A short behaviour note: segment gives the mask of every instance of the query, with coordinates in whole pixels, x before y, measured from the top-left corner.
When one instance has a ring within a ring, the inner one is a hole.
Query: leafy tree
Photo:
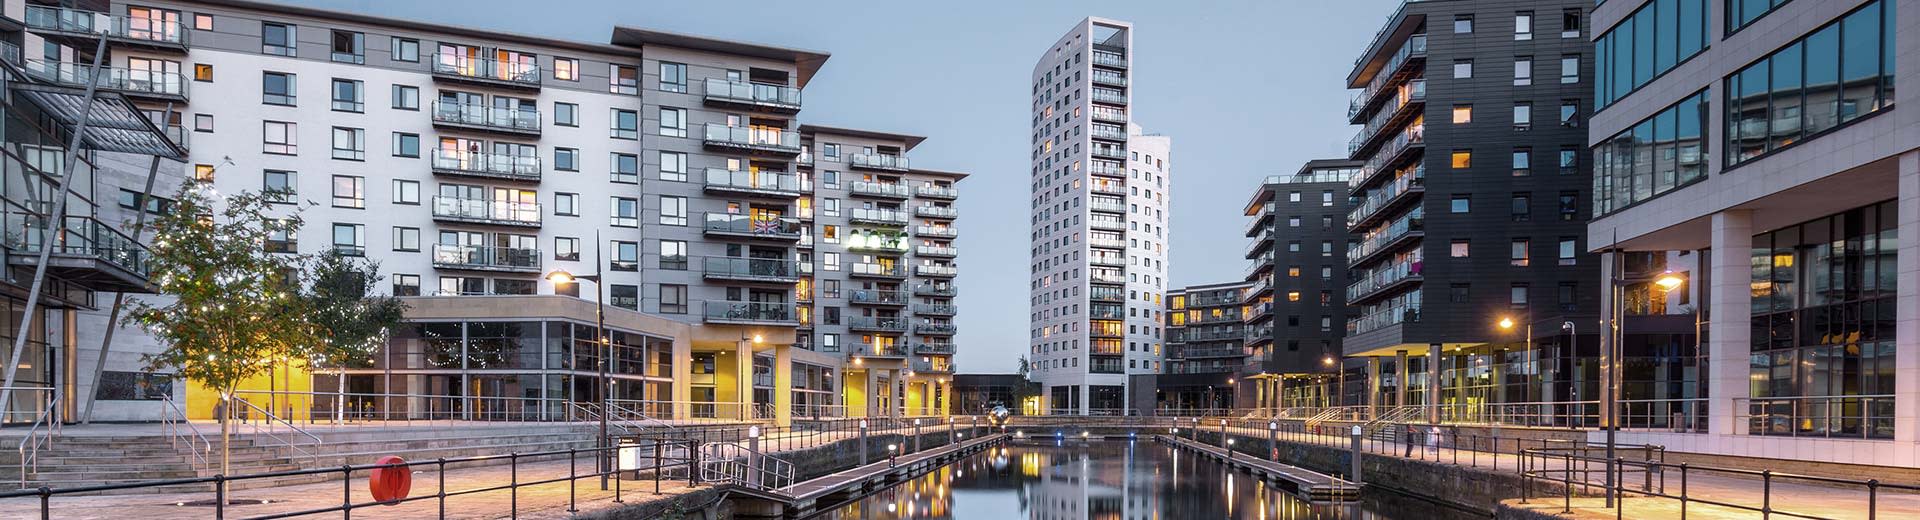
[[[313,357],[317,364],[342,369],[352,366],[368,366],[372,357],[386,341],[389,333],[402,322],[407,306],[399,298],[377,294],[376,287],[383,278],[378,274],[379,264],[369,259],[343,255],[337,250],[329,250],[312,258],[307,268],[309,282],[300,296],[319,340],[326,346]],[[344,419],[345,401],[345,375],[336,378],[338,385],[334,407],[337,418]]]

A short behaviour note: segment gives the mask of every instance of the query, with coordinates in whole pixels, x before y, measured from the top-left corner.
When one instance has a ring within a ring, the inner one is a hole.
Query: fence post
[[[569,447],[569,477],[568,481],[569,487],[569,506],[568,513],[577,512],[576,487],[577,476],[576,455],[577,448]]]
[[[1877,516],[1877,488],[1879,484],[1878,479],[1869,479],[1867,482],[1869,493],[1869,499],[1868,520],[1876,520]]]
[[[438,518],[445,518],[445,502],[446,498],[445,481],[445,458],[437,458],[438,472],[438,484],[437,491],[438,513]]]
[[[1624,490],[1625,486],[1622,473],[1624,473],[1624,457],[1617,457],[1614,464],[1615,470],[1615,474],[1612,480],[1616,487],[1613,491],[1615,498],[1616,520],[1621,520],[1625,506],[1625,501]]]
[[[517,464],[518,452],[509,453],[510,465],[510,517],[517,518],[517,490],[518,486],[517,477]]]
[[[1763,492],[1762,519],[1770,519],[1771,509],[1771,486],[1772,470],[1762,470],[1763,482]]]
[[[215,503],[216,520],[224,520],[224,509],[227,504],[225,479],[224,475],[217,474],[214,476],[216,500]]]
[[[1680,465],[1680,484],[1681,488],[1680,493],[1680,520],[1685,520],[1687,516],[1688,502],[1688,483],[1687,479],[1688,469],[1688,463],[1682,462]]]
[[[868,424],[866,419],[861,419],[858,425],[858,433],[859,441],[857,449],[859,453],[859,466],[865,466],[868,464],[868,453],[869,445],[867,435],[867,428]]]
[[[343,519],[351,519],[352,504],[351,493],[352,493],[351,478],[351,465],[342,464],[343,474],[343,500],[342,509]]]
[[[662,463],[662,445],[658,439],[653,442],[654,454],[653,471],[654,491],[654,495],[660,495],[660,485],[661,475],[664,470]]]

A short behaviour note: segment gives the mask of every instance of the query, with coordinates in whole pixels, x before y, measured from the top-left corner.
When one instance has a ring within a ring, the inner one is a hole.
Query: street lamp
[[[609,460],[604,450],[611,446],[609,424],[610,407],[609,407],[612,382],[609,376],[609,363],[613,353],[605,325],[605,293],[602,281],[600,239],[598,231],[595,231],[595,273],[588,275],[575,275],[563,269],[557,269],[548,273],[545,278],[557,287],[584,281],[593,282],[596,287],[595,300],[596,340],[599,344],[601,353],[598,364],[599,377],[601,382],[600,395],[600,428],[597,446],[601,449],[600,458],[601,486],[603,490],[607,488],[608,480],[607,464]]]
[[[1610,288],[1611,310],[1607,355],[1606,386],[1604,403],[1606,459],[1606,484],[1605,507],[1614,507],[1616,498],[1614,468],[1617,444],[1616,437],[1619,427],[1620,373],[1624,365],[1621,359],[1624,353],[1622,343],[1624,339],[1624,289],[1630,282],[1622,277],[1617,263]],[[1650,280],[1643,279],[1666,294],[1683,287],[1687,279],[1669,270],[1663,272]],[[1572,330],[1572,322],[1566,322],[1562,328]]]

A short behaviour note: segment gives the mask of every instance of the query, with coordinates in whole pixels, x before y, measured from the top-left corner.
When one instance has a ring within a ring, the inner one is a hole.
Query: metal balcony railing
[[[851,221],[902,226],[906,225],[909,221],[908,213],[899,210],[882,208],[854,208],[848,213]]]
[[[801,238],[803,226],[798,219],[783,217],[759,217],[741,214],[714,212],[706,212],[704,216],[704,230],[710,233],[719,233],[788,240],[795,240]]]
[[[950,277],[957,276],[957,267],[948,265],[916,265],[914,269],[915,274],[919,276],[940,277]]]
[[[1409,322],[1418,322],[1420,315],[1420,306],[1403,304],[1370,308],[1348,322],[1349,335],[1364,333],[1394,325]]]
[[[915,194],[922,197],[948,199],[953,199],[957,198],[957,190],[950,186],[928,185],[922,185],[914,189]]]
[[[786,172],[762,170],[758,171],[730,170],[718,167],[705,169],[705,188],[712,190],[759,193],[786,196],[797,196],[811,190],[811,186],[798,176]]]
[[[703,319],[708,322],[735,323],[783,324],[790,325],[798,323],[795,304],[776,302],[704,301],[703,306]]]
[[[473,199],[443,196],[435,196],[434,200],[433,214],[435,218],[440,218],[471,222],[536,227],[541,225],[541,209],[539,203],[520,202],[500,200]]]
[[[951,316],[957,313],[957,307],[949,304],[916,304],[911,308],[915,314]]]
[[[478,57],[448,53],[438,53],[433,56],[432,72],[436,75],[456,78],[480,80],[535,87],[541,86],[541,71],[537,63],[514,61],[503,61],[492,58]]]
[[[796,280],[801,274],[800,264],[796,261],[784,259],[769,258],[719,257],[701,257],[702,273],[709,278],[737,280],[780,282],[790,282]]]
[[[913,290],[915,295],[923,296],[944,297],[953,297],[958,293],[952,286],[940,285],[929,285],[917,285]]]
[[[848,352],[857,357],[904,357],[908,355],[905,347],[895,344],[883,344],[856,343],[848,345]]]
[[[27,5],[24,22],[29,29],[83,35],[103,35],[110,38],[144,43],[183,47],[189,43],[189,33],[179,22],[152,18],[124,16],[98,12],[38,5]]]
[[[97,74],[89,64],[27,60],[24,68],[28,75],[51,83],[80,88],[84,88],[97,77],[99,88],[130,94],[185,99],[188,95],[188,80],[180,73],[103,66]]]
[[[1093,63],[1097,65],[1122,68],[1127,67],[1127,60],[1122,54],[1099,51],[1093,53]]]
[[[770,127],[750,126],[730,126],[718,123],[710,123],[705,126],[704,141],[709,144],[731,147],[773,151],[798,154],[801,150],[798,132]]]
[[[957,256],[957,248],[949,246],[920,245],[915,247],[915,254],[925,256],[952,257]]]
[[[1348,251],[1347,257],[1350,264],[1356,263],[1361,259],[1379,252],[1386,246],[1415,232],[1423,232],[1424,213],[1423,208],[1416,207],[1413,211],[1384,227],[1365,233],[1362,240]]]
[[[543,257],[539,249],[451,244],[435,244],[433,252],[433,263],[435,267],[458,269],[491,270],[521,272],[539,272],[542,267]]]
[[[958,213],[956,208],[949,206],[939,206],[923,205],[914,208],[915,215],[922,217],[948,219],[953,219],[958,217]]]
[[[914,233],[916,236],[936,238],[953,238],[957,237],[957,229],[951,226],[923,226],[915,226]]]
[[[1424,190],[1424,164],[1420,164],[1409,170],[1404,170],[1391,181],[1387,182],[1378,189],[1370,191],[1365,198],[1350,211],[1347,220],[1347,226],[1352,227],[1368,220],[1381,210],[1395,202],[1401,197],[1417,189]]]
[[[435,123],[440,123],[524,133],[540,133],[542,120],[538,109],[530,105],[512,108],[436,100],[432,106],[432,118]]]
[[[927,334],[950,335],[957,333],[957,328],[954,324],[946,323],[924,322],[914,325],[914,332],[917,334]]]
[[[955,351],[955,345],[952,343],[928,342],[915,344],[914,351],[917,354],[930,355],[952,355]]]
[[[847,292],[847,301],[851,304],[886,305],[907,305],[911,299],[908,291],[890,290],[853,290]]]
[[[1396,73],[1401,66],[1414,59],[1424,58],[1427,54],[1427,38],[1423,33],[1410,37],[1394,55],[1382,66],[1362,92],[1350,103],[1348,115],[1350,121],[1372,104],[1373,99],[1381,93],[1382,89],[1392,86]]]
[[[133,238],[100,221],[84,216],[67,216],[64,220],[64,231],[55,237],[52,244],[52,254],[89,257],[105,262],[134,275],[144,278],[149,274],[150,251],[146,247]],[[47,217],[24,211],[9,211],[4,214],[5,233],[4,238],[7,247],[19,253],[32,255],[40,253],[51,219]]]
[[[471,152],[447,149],[435,149],[432,154],[432,169],[437,172],[511,180],[539,181],[542,177],[542,162],[538,156],[517,155],[482,152]]]
[[[1358,280],[1348,286],[1346,292],[1348,302],[1354,302],[1362,299],[1381,289],[1422,275],[1423,269],[1423,261],[1403,261],[1388,264],[1361,274]]]
[[[896,278],[907,278],[907,270],[903,264],[854,263],[850,266],[851,274],[859,276],[872,276]]]
[[[851,330],[889,332],[904,333],[908,328],[908,321],[905,317],[860,316],[846,317],[847,327]]]

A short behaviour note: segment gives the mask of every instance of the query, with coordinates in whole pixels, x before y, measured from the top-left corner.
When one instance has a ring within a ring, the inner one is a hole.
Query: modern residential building
[[[1243,306],[1243,296],[1254,284],[1248,281],[1189,286],[1168,291],[1165,324],[1165,363],[1161,372],[1150,378],[1152,393],[1148,406],[1131,406],[1160,414],[1197,410],[1218,410],[1252,406],[1255,397],[1239,390],[1237,381],[1259,371],[1249,369],[1260,362],[1243,343],[1248,337],[1244,314],[1251,311],[1251,306]],[[1135,395],[1144,395],[1143,390],[1135,390]]]
[[[1350,143],[1350,158],[1364,163],[1349,185],[1355,202],[1346,224],[1358,236],[1346,252],[1352,277],[1369,288],[1351,295],[1344,354],[1365,358],[1364,380],[1366,404],[1380,406],[1423,405],[1431,420],[1441,413],[1470,414],[1483,404],[1575,399],[1571,392],[1554,390],[1591,362],[1600,294],[1596,261],[1584,255],[1590,166],[1586,149],[1586,116],[1592,109],[1593,49],[1586,35],[1589,1],[1439,0],[1403,3],[1357,59],[1345,85],[1359,91],[1349,106],[1349,121],[1361,127]],[[1498,328],[1502,319],[1522,324],[1532,338]],[[1564,334],[1561,322],[1586,323]]]
[[[1160,334],[1167,268],[1169,138],[1142,134],[1129,115],[1132,26],[1127,22],[1087,17],[1044,51],[1032,71],[1030,337],[1034,378],[1042,384],[1045,409],[1065,413],[1115,413],[1126,406],[1129,375],[1159,372],[1162,356]]]
[[[102,87],[146,111],[186,152],[186,167],[170,166],[152,193],[166,195],[191,178],[222,193],[285,189],[285,213],[299,212],[307,224],[299,234],[266,244],[271,250],[304,253],[330,250],[377,260],[393,294],[408,299],[409,321],[380,356],[352,366],[289,369],[240,393],[268,409],[318,413],[336,405],[304,392],[346,390],[356,411],[472,417],[560,417],[608,392],[622,410],[652,417],[705,416],[786,421],[794,416],[938,413],[951,367],[954,185],[964,174],[909,168],[903,154],[919,137],[800,125],[801,93],[829,55],[814,51],[619,26],[605,43],[590,43],[243,0],[9,3],[4,13],[25,28],[5,37],[29,51],[7,55],[25,75],[43,83],[81,85],[98,48],[109,69]],[[118,381],[139,370],[138,355],[158,348],[135,329],[117,329],[102,381]],[[164,198],[140,196],[147,161],[97,175],[131,207],[165,207]],[[101,343],[112,296],[95,296],[75,322],[80,362]],[[100,406],[101,419],[137,420],[158,418],[163,407],[150,400]],[[611,383],[600,384],[594,298],[606,303]],[[215,399],[209,392],[186,388],[187,414],[205,417]],[[50,383],[94,395],[90,365],[71,381]],[[543,275],[557,270],[599,279],[557,285]]]
[[[1347,313],[1346,302],[1353,294],[1389,288],[1394,280],[1373,286],[1364,281],[1350,286],[1344,252],[1351,244],[1347,221],[1356,209],[1347,196],[1349,180],[1361,170],[1362,162],[1344,159],[1310,160],[1293,174],[1266,176],[1243,210],[1250,219],[1245,235],[1252,240],[1244,256],[1250,261],[1245,275],[1244,346],[1250,358],[1239,376],[1243,405],[1265,409],[1333,406],[1338,404],[1337,394]]]
[[[1919,465],[1920,416],[1913,413],[1920,390],[1913,345],[1920,332],[1920,253],[1911,237],[1920,236],[1920,117],[1913,109],[1920,63],[1920,2],[1901,0],[1748,2],[1680,1],[1609,1],[1595,7],[1591,34],[1598,60],[1596,111],[1587,135],[1595,160],[1589,251],[1602,253],[1603,283],[1620,283],[1624,296],[1607,302],[1630,336],[1648,320],[1678,321],[1700,332],[1674,344],[1622,342],[1624,426],[1647,428],[1625,433],[1624,442],[1648,442],[1690,452],[1791,457],[1811,461],[1902,466]],[[1683,284],[1649,282],[1676,276]]]

